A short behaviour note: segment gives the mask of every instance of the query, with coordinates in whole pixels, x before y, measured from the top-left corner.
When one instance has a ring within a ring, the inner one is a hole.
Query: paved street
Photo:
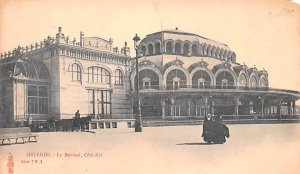
[[[65,173],[79,174],[90,173],[106,173],[113,174],[117,173],[146,174],[162,173],[167,174],[184,174],[182,173],[197,174],[234,174],[266,174],[264,173],[281,174],[285,173],[291,174],[300,172],[300,124],[275,124],[253,125],[229,125],[230,132],[231,136],[225,144],[208,145],[204,143],[200,136],[202,131],[202,126],[183,126],[161,127],[150,127],[144,128],[142,133],[134,133],[134,129],[124,128],[109,130],[99,130],[95,134],[79,132],[75,133],[67,132],[39,133],[38,142],[6,146],[0,146],[1,156],[0,173],[8,173],[7,161],[9,152],[12,152],[14,165],[13,170],[15,174],[32,173],[54,174]]]

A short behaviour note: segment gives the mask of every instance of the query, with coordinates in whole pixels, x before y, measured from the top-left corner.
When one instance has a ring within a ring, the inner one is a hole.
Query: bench
[[[3,145],[6,140],[9,142],[5,144],[12,144],[11,141],[11,140],[15,140],[15,142],[14,144],[22,143],[23,145],[26,141],[24,140],[27,139],[27,142],[37,142],[37,141],[36,137],[39,135],[35,135],[31,133],[31,129],[28,127],[20,127],[16,128],[0,128],[0,140],[2,140],[1,145]],[[23,141],[17,141],[21,139]]]

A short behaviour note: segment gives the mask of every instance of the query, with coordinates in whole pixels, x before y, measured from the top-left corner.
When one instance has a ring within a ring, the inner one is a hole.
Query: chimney
[[[80,35],[80,46],[83,47],[84,45],[84,34],[81,30]]]
[[[63,33],[62,32],[62,27],[58,27],[58,33],[56,35],[56,43],[65,43],[65,38]]]

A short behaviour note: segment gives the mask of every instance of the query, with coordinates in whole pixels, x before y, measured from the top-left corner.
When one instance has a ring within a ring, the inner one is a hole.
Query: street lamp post
[[[135,122],[135,132],[142,132],[142,119],[140,103],[139,92],[139,78],[138,61],[138,51],[139,41],[141,40],[139,36],[137,36],[137,33],[133,39],[134,43],[134,48],[136,52],[136,57],[135,55],[136,63],[136,80],[135,84],[136,88],[137,104],[137,109],[138,111],[137,116]]]

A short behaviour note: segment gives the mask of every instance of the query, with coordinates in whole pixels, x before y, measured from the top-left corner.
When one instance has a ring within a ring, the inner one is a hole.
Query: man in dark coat
[[[205,142],[211,143],[212,141],[212,128],[213,124],[212,122],[212,118],[210,114],[209,113],[206,117],[205,115],[203,126],[202,136]]]
[[[74,127],[77,132],[80,128],[80,114],[78,109],[77,112],[75,114],[74,123]]]

